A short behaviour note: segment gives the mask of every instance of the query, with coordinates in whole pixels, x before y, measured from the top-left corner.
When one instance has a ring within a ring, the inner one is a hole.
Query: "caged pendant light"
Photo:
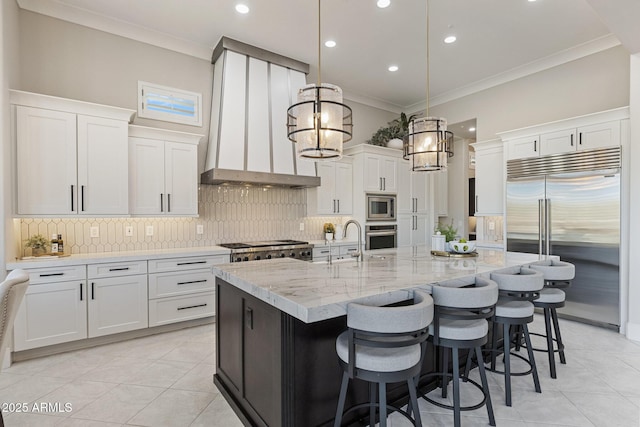
[[[429,72],[429,25],[428,0],[426,0],[426,16],[427,25],[426,44],[426,56],[427,60],[426,83],[426,108],[424,117],[416,118],[410,121],[408,137],[404,145],[404,151],[403,158],[411,161],[411,167],[413,171],[437,171],[446,169],[448,157],[453,156],[453,133],[447,130],[447,122],[445,118],[435,117],[429,116],[429,91],[430,87]]]
[[[343,143],[352,139],[352,109],[343,103],[342,88],[331,84],[321,83],[321,16],[320,0],[318,0],[318,73],[317,84],[309,84],[301,88],[298,93],[297,102],[289,107],[287,111],[287,135],[290,140],[297,144],[296,150],[299,158],[317,161],[328,160],[336,160],[342,157]]]

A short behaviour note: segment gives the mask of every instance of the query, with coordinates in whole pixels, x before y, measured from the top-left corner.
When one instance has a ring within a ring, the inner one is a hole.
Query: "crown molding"
[[[347,91],[343,90],[343,98],[349,100],[363,104],[369,106],[391,112],[396,114],[400,114],[403,110],[402,106],[378,99],[361,95]]]
[[[22,9],[98,30],[138,41],[206,60],[211,61],[213,48],[144,27],[133,24],[83,9],[61,3],[55,0],[17,0],[18,6]]]

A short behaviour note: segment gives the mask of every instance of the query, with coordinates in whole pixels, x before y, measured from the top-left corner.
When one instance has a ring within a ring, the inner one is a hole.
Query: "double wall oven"
[[[376,249],[393,248],[397,247],[396,204],[396,195],[384,194],[367,194],[366,197],[367,202],[365,236],[366,250]]]

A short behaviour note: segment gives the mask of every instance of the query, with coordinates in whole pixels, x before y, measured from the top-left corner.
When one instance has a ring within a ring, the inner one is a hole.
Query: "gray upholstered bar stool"
[[[386,427],[388,408],[399,412],[413,422],[416,427],[422,426],[418,405],[415,380],[418,376],[422,366],[428,334],[428,326],[432,322],[434,309],[432,296],[422,291],[414,290],[414,304],[404,306],[382,307],[351,303],[347,307],[347,330],[336,339],[336,350],[344,370],[334,425],[336,427],[341,426],[349,380],[355,378],[370,382],[370,402],[349,408],[348,412],[369,406],[369,420],[371,427],[376,425],[376,406],[379,411],[379,422],[381,427]],[[407,382],[410,398],[407,412],[386,404],[386,383]],[[380,403],[376,403],[374,383],[378,385]]]
[[[491,273],[490,278],[496,282],[499,288],[499,298],[497,303],[493,322],[490,370],[504,375],[505,393],[506,406],[512,406],[511,376],[532,375],[535,391],[540,393],[541,389],[536,365],[531,343],[529,331],[527,325],[533,321],[534,307],[534,301],[539,297],[539,293],[544,286],[544,279],[542,273],[523,267],[514,267]],[[499,351],[498,345],[498,329],[501,325],[503,330],[503,343],[504,371],[496,370],[496,358]],[[511,353],[512,336],[518,343],[523,336],[526,344],[528,359],[517,353]],[[511,372],[511,359],[512,355],[526,362],[529,366],[528,370],[520,372]]]
[[[534,302],[534,306],[543,309],[545,320],[545,335],[532,333],[532,335],[545,336],[547,345],[545,349],[533,348],[534,350],[547,352],[550,366],[550,376],[556,379],[555,352],[559,353],[560,361],[562,364],[566,364],[566,360],[564,350],[564,346],[560,331],[557,313],[556,309],[564,306],[566,297],[565,293],[562,289],[570,286],[572,281],[575,276],[575,266],[571,263],[555,260],[548,259],[532,263],[529,267],[543,274],[545,282],[545,287],[540,293],[540,297]]]
[[[465,376],[462,380],[472,384],[483,392],[483,400],[476,405],[463,407],[460,400],[460,381],[459,350],[468,350],[467,367],[463,373],[468,374],[471,356],[475,352],[478,360],[482,360],[481,346],[488,342],[488,324],[487,319],[492,317],[498,297],[498,287],[494,281],[479,276],[442,282],[432,286],[432,295],[435,305],[433,325],[429,328],[431,342],[442,349],[441,372],[425,375],[421,379],[435,375],[442,377],[442,397],[446,397],[449,377],[453,384],[453,405],[448,405],[437,401],[422,393],[424,399],[437,406],[454,410],[454,426],[459,427],[461,422],[461,411],[474,410],[486,405],[490,425],[495,426],[495,420],[484,364],[478,364],[482,386]],[[448,353],[452,352],[452,374],[448,373]]]

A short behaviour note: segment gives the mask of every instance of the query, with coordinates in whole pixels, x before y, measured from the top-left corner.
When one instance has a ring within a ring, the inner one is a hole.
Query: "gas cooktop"
[[[230,262],[237,262],[289,257],[304,260],[312,260],[312,251],[313,245],[303,241],[285,239],[283,240],[244,242],[219,244],[219,246],[231,249]]]

